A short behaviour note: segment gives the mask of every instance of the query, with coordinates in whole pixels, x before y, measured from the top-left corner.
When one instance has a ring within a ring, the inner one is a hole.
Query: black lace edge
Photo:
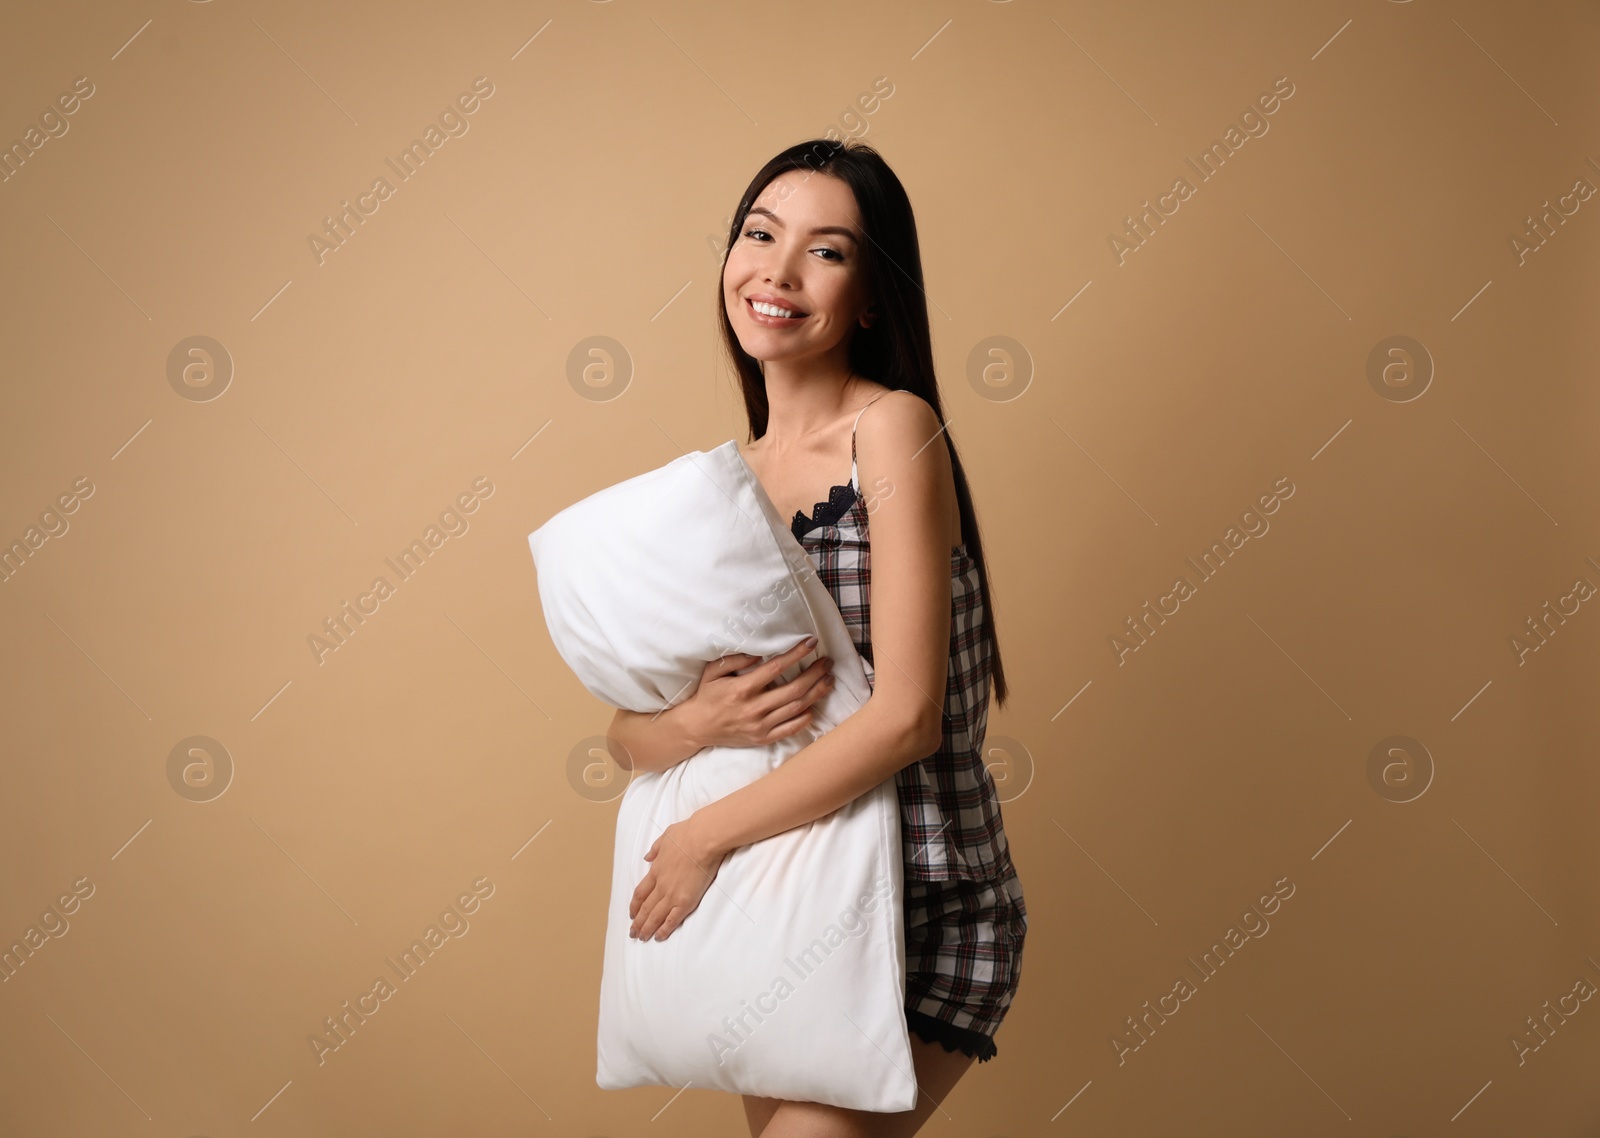
[[[856,496],[854,487],[847,483],[830,487],[828,501],[814,503],[812,517],[808,519],[797,509],[791,521],[791,529],[798,540],[813,529],[835,524],[854,506]]]
[[[941,1044],[947,1053],[959,1050],[982,1063],[997,1056],[997,1048],[992,1038],[974,1030],[960,1027],[915,1009],[907,1008],[905,1012],[908,1028],[925,1042]]]

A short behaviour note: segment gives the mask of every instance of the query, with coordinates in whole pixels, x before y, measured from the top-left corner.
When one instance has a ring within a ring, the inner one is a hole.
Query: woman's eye
[[[753,227],[744,230],[742,235],[749,238],[753,238],[758,234],[764,237],[771,237],[766,231],[758,228]],[[835,250],[829,247],[822,247],[815,251],[821,252],[825,252],[832,255],[824,259],[838,260],[842,261],[844,259],[842,254]]]

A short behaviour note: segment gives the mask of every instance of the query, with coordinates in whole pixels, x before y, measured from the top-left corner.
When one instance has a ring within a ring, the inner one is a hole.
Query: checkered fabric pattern
[[[902,824],[906,966],[905,1003],[908,1029],[925,1041],[986,1061],[998,1054],[993,1038],[1018,989],[1028,918],[1021,885],[1011,861],[995,787],[981,759],[989,702],[991,643],[982,635],[983,608],[977,569],[964,544],[951,553],[952,626],[940,750],[901,769],[895,776]],[[860,493],[853,429],[851,482],[830,489],[828,502],[817,504],[810,519],[797,511],[791,529],[840,609],[872,685],[875,671],[870,633],[870,548],[867,532],[868,509]]]
[[[1028,919],[1020,883],[1014,872],[994,883],[913,881],[908,884],[904,902],[906,963],[905,1003],[908,1028],[927,1042],[940,1042],[948,1052],[957,1048],[983,1062],[998,1053],[992,1038],[1009,1010],[1019,984]]]
[[[989,705],[991,641],[983,635],[983,605],[977,568],[964,543],[951,552],[952,616],[942,738],[940,750],[897,771],[906,880],[995,882],[1011,873],[1012,867],[996,788],[981,758]],[[872,684],[875,672],[870,634],[870,552],[867,503],[859,491],[853,430],[851,484],[831,488],[829,503],[819,503],[810,520],[797,512],[792,528],[841,612]]]

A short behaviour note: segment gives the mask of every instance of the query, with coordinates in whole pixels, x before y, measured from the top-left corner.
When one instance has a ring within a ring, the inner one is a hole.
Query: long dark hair
[[[901,182],[876,150],[861,142],[817,139],[790,146],[767,162],[749,183],[735,212],[723,256],[723,267],[743,228],[749,210],[774,176],[791,170],[807,170],[840,178],[853,190],[867,241],[861,252],[865,280],[880,315],[869,328],[854,327],[848,353],[850,369],[891,389],[910,391],[928,402],[943,427],[945,421],[934,365],[920,254],[913,209]],[[1008,693],[997,637],[987,568],[967,480],[954,442],[947,429],[942,431],[952,466],[965,545],[977,568],[984,611],[983,632],[991,646],[991,674],[997,705],[1004,706]],[[716,302],[724,343],[740,380],[752,441],[765,435],[770,411],[760,362],[743,351],[727,314],[719,272]]]

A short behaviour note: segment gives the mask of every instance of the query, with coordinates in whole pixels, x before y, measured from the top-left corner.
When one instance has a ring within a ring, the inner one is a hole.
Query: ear
[[[877,318],[876,306],[873,306],[862,313],[859,318],[859,322],[863,328],[870,328]]]

